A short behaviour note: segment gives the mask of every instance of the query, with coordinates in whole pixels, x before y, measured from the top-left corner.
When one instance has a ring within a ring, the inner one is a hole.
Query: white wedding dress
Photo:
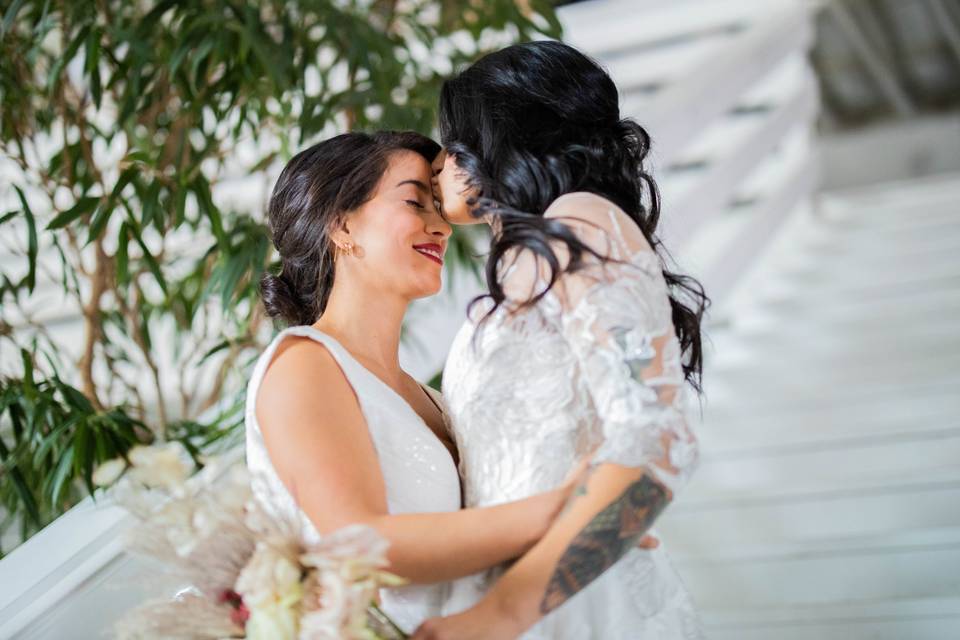
[[[251,474],[252,489],[255,497],[269,513],[286,521],[300,523],[305,542],[315,542],[320,535],[282,483],[270,461],[255,413],[256,394],[263,376],[280,342],[291,335],[308,337],[323,344],[336,360],[355,392],[377,453],[386,488],[388,510],[390,514],[457,511],[461,504],[460,485],[456,467],[449,452],[413,408],[394,390],[355,360],[346,349],[330,336],[308,326],[294,326],[281,331],[264,351],[255,365],[247,390],[245,421],[247,466]],[[406,632],[411,632],[426,618],[439,615],[448,584],[416,585],[381,590],[381,608]],[[443,407],[439,394],[423,386],[439,408]]]
[[[566,276],[533,307],[513,312],[502,306],[476,329],[489,305],[478,304],[455,338],[444,369],[443,392],[461,458],[460,471],[467,507],[484,507],[523,498],[555,488],[588,451],[596,450],[594,461],[649,468],[676,493],[698,460],[696,442],[687,426],[679,344],[673,330],[670,307],[660,263],[633,222],[611,202],[593,194],[578,192],[559,197],[547,212],[582,217],[585,223],[564,219],[590,245],[625,262],[603,264],[585,255],[586,269]],[[663,541],[656,550],[633,549],[588,586],[545,617],[521,637],[527,640],[690,640],[704,637],[690,596],[670,562]],[[498,568],[455,581],[443,614],[457,613],[476,603],[504,569]],[[502,272],[508,298],[527,299],[532,286],[541,291],[545,282],[528,253]],[[655,464],[669,459],[667,467]]]

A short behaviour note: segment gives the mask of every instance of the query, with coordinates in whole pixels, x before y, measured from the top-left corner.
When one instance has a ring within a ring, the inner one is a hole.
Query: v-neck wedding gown
[[[571,225],[585,242],[623,262],[601,264],[585,255],[586,268],[565,276],[535,305],[517,312],[501,305],[485,323],[478,323],[490,306],[478,304],[453,341],[444,370],[443,393],[459,451],[465,507],[485,507],[530,496],[557,487],[584,454],[595,450],[594,461],[651,469],[675,493],[696,465],[697,445],[685,419],[684,384],[679,345],[671,322],[671,309],[658,258],[629,218],[610,201],[581,191],[561,197],[550,208],[563,204],[559,212],[582,212],[589,224]],[[522,635],[525,640],[694,640],[703,636],[690,596],[670,562],[662,539],[657,549],[634,548],[589,585]],[[505,570],[498,568],[455,581],[443,614],[457,613],[475,604]],[[530,261],[519,260],[502,272],[505,289],[520,281],[521,292],[543,289],[545,282]],[[633,236],[623,237],[628,224]]]
[[[255,413],[256,395],[265,372],[279,344],[288,336],[304,336],[323,344],[336,360],[356,394],[378,457],[385,484],[388,510],[392,514],[457,511],[462,503],[457,469],[448,450],[405,399],[352,357],[348,351],[332,337],[309,326],[295,326],[283,330],[275,337],[256,362],[247,390],[245,417],[246,461],[251,477],[253,495],[268,512],[287,521],[301,522],[305,543],[318,541],[320,534],[284,486],[270,460]],[[381,590],[381,607],[405,632],[411,632],[426,618],[439,615],[448,584],[416,585]],[[430,396],[439,407],[443,406],[438,393],[429,389]]]

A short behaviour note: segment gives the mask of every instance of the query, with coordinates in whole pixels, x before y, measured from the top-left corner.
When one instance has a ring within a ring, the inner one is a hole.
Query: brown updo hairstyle
[[[441,148],[436,142],[416,132],[383,131],[374,133],[352,132],[339,135],[309,147],[292,158],[282,171],[271,195],[267,215],[271,239],[279,254],[282,270],[277,274],[265,273],[260,282],[260,291],[265,309],[271,317],[283,319],[288,325],[309,325],[314,323],[324,311],[335,277],[334,246],[330,235],[341,227],[347,216],[370,199],[387,168],[391,154],[402,151],[411,151],[420,155],[430,164]]]

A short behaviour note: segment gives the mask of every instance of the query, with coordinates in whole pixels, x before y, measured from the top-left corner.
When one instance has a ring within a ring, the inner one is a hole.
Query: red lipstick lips
[[[422,255],[442,265],[444,260],[442,258],[444,251],[441,245],[434,243],[427,243],[415,245],[412,248]]]

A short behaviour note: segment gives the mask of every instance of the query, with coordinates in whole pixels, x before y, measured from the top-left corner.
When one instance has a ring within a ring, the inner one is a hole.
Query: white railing
[[[809,5],[797,0],[597,0],[561,9],[569,41],[604,62],[622,91],[622,114],[636,118],[653,134],[655,173],[663,193],[663,236],[683,269],[701,277],[714,299],[721,302],[786,215],[810,202],[816,182],[815,164],[809,141],[818,97],[806,56],[812,31]],[[129,523],[121,510],[105,501],[95,504],[89,498],[0,561],[0,638],[61,638],[67,628],[71,637],[99,636],[126,607],[140,596],[139,588],[111,589],[110,582],[137,576],[138,567],[122,551],[119,534]],[[429,317],[429,353],[421,356],[424,362],[440,363],[462,317],[462,303],[478,290],[465,279],[452,300],[441,296]]]

